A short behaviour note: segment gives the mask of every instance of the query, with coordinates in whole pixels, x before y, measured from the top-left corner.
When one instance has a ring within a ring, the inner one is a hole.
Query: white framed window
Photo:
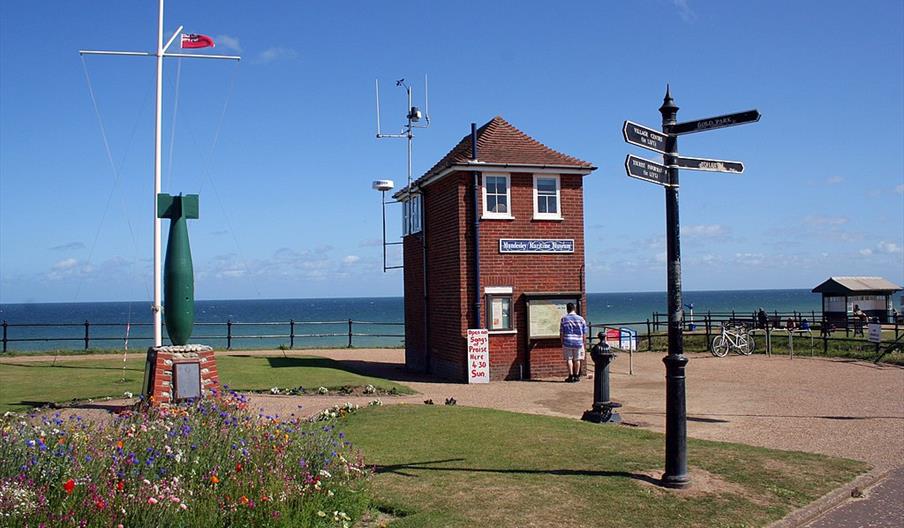
[[[403,236],[416,233],[421,232],[422,228],[422,196],[419,194],[412,194],[409,200],[405,200],[402,204],[403,213],[402,224]]]
[[[511,214],[511,194],[510,175],[502,173],[483,173],[483,186],[482,190],[483,198],[483,211],[482,218],[497,219],[509,219],[513,218]]]
[[[512,301],[512,287],[486,287],[484,290],[486,295],[487,311],[487,329],[492,332],[509,332],[514,330],[513,322]]]
[[[533,189],[534,219],[540,219],[561,220],[560,178],[559,175],[539,175],[535,174],[533,177]]]

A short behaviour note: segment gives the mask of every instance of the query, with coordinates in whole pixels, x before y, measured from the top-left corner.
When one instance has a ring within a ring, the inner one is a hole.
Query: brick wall
[[[406,369],[418,372],[426,372],[425,312],[424,308],[423,267],[423,241],[422,232],[404,237],[403,246],[404,281],[405,291],[404,301],[405,327],[405,359]]]
[[[584,263],[584,229],[582,175],[560,175],[560,183],[562,220],[533,220],[533,174],[514,172],[511,176],[511,208],[514,220],[481,219],[480,226],[481,293],[486,286],[510,286],[513,290],[513,317],[516,334],[490,334],[491,380],[563,376],[567,374],[558,339],[528,342],[525,292],[582,292],[582,305],[586,314],[586,299],[582,275]],[[471,173],[459,172],[447,176],[426,188],[424,200],[429,306],[428,354],[431,372],[456,381],[467,381],[466,330],[476,326],[473,320],[474,288],[473,263]],[[424,332],[422,236],[415,234],[404,239],[406,340],[406,362],[411,369],[428,362],[423,350]],[[500,254],[499,238],[534,238],[575,239],[575,252],[568,254]],[[481,296],[481,326],[486,326],[486,298]]]
[[[560,203],[562,220],[534,220],[533,215],[533,173],[511,173],[511,220],[482,219],[480,225],[481,287],[510,286],[513,292],[513,318],[517,335],[490,335],[491,379],[518,379],[519,375],[532,378],[567,375],[567,367],[561,356],[561,345],[558,339],[527,341],[527,306],[523,292],[581,292],[581,302],[586,314],[586,301],[582,276],[584,269],[584,224],[582,175],[560,175]],[[503,254],[498,251],[500,238],[529,238],[572,239],[576,242],[574,254]],[[486,320],[487,306],[483,306],[482,317]]]
[[[406,368],[425,371],[429,362],[430,371],[440,376],[464,382],[465,368],[465,337],[461,330],[460,285],[460,265],[463,242],[458,229],[462,207],[462,191],[454,178],[445,178],[423,191],[425,219],[423,232],[404,237],[404,271],[406,338]],[[428,293],[430,309],[424,315],[423,284],[423,240],[426,235],[428,256]],[[427,330],[429,343],[425,346],[424,331],[424,316],[429,324]]]
[[[173,403],[175,386],[173,374],[174,364],[183,363],[199,363],[202,396],[209,396],[211,389],[219,389],[219,382],[214,350],[206,350],[194,352],[182,352],[168,350],[170,347],[151,348],[154,355],[154,368],[152,377],[150,381],[150,395],[152,404],[165,406]]]

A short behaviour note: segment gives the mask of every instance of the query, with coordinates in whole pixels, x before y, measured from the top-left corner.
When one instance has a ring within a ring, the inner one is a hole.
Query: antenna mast
[[[375,81],[376,95],[376,114],[377,126],[376,139],[407,139],[407,181],[405,202],[409,213],[405,215],[406,227],[405,232],[410,234],[412,226],[411,202],[412,192],[412,154],[414,134],[413,130],[417,128],[428,128],[430,124],[427,75],[424,80],[425,99],[424,103],[425,111],[423,112],[412,103],[412,88],[403,78],[396,81],[396,86],[403,87],[406,91],[408,112],[406,116],[406,122],[403,126],[401,132],[397,134],[385,134],[381,132],[380,114],[379,80]],[[384,272],[390,269],[399,268],[403,266],[386,267],[386,246],[401,244],[401,242],[387,244],[385,232],[385,210],[386,202],[384,198],[382,202],[384,222],[383,237],[383,248]],[[385,194],[385,189],[379,189],[375,186],[374,188],[380,190]],[[422,118],[425,123],[419,124]]]

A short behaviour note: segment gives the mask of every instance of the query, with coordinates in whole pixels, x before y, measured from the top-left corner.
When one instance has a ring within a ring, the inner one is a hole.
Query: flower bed
[[[361,459],[331,422],[253,415],[242,396],[232,393],[186,405],[121,415],[104,424],[89,423],[77,417],[8,415],[0,421],[0,526],[54,527],[59,526],[147,527],[168,526],[310,526],[349,527],[367,507],[366,472]]]

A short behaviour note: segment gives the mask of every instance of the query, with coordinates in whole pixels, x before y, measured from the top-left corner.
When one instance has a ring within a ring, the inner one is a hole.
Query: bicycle
[[[717,357],[725,357],[732,350],[741,355],[751,355],[755,348],[755,341],[749,332],[746,326],[742,324],[733,328],[723,322],[721,329],[721,334],[713,338],[710,345],[710,350],[713,355]]]

